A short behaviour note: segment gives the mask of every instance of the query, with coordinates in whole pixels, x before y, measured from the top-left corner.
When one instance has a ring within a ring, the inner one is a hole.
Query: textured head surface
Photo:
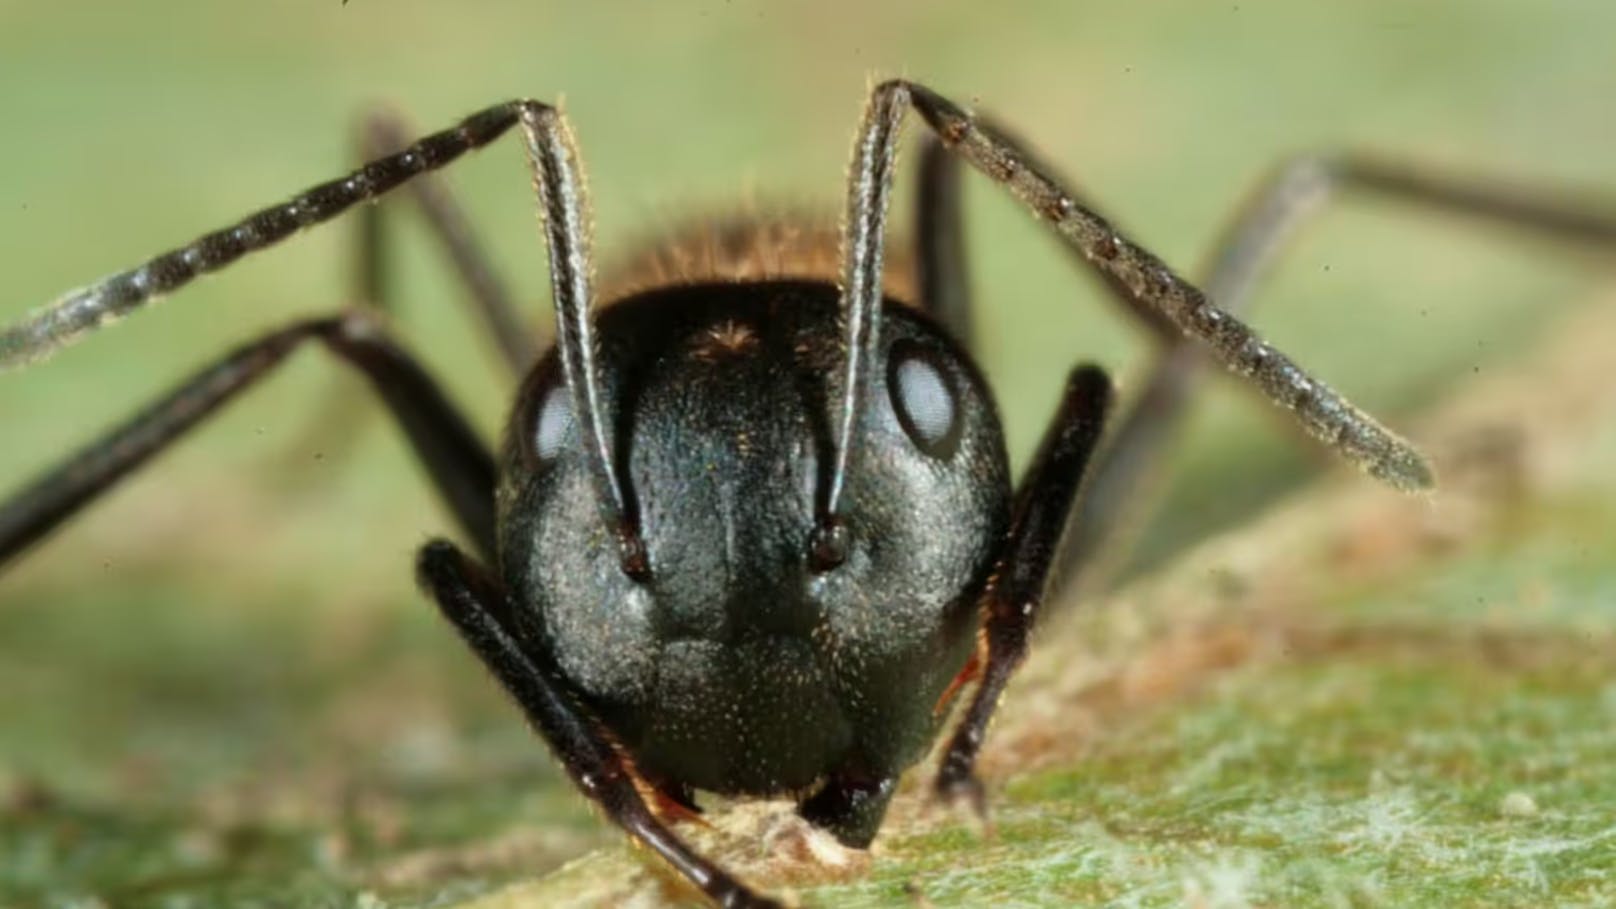
[[[545,356],[525,385],[508,427],[499,500],[501,567],[521,607],[514,622],[530,647],[542,648],[651,775],[717,791],[757,793],[797,790],[850,761],[873,772],[896,772],[919,757],[933,730],[932,704],[965,659],[974,636],[975,606],[1008,520],[1008,470],[995,408],[981,377],[954,344],[922,316],[895,302],[886,304],[882,349],[847,479],[843,513],[852,537],[847,562],[820,575],[807,566],[816,487],[830,462],[829,412],[841,361],[836,288],[816,281],[777,281],[665,288],[624,299],[599,315],[598,337],[606,368],[605,399],[651,564],[651,581],[637,585],[620,570],[615,540],[599,516],[555,354]]]

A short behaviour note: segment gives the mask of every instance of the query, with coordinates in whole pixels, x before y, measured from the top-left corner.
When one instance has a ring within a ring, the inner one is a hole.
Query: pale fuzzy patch
[[[1540,810],[1535,800],[1525,792],[1515,791],[1508,794],[1500,800],[1499,812],[1503,817],[1527,818],[1536,816]]]
[[[792,905],[799,905],[794,889],[857,879],[867,873],[872,852],[844,847],[833,836],[796,816],[794,803],[779,801],[750,801],[726,805],[704,816],[706,824],[677,824],[676,833],[697,851],[741,879]],[[556,881],[566,888],[568,906],[643,909],[673,905],[703,905],[699,892],[656,857],[641,848],[638,861],[624,867],[616,850],[594,853],[567,864],[543,881],[515,885],[460,905],[458,909],[515,909],[550,905]]]
[[[1261,858],[1254,853],[1222,853],[1210,861],[1191,868],[1184,880],[1184,905],[1190,909],[1251,909],[1261,870]]]

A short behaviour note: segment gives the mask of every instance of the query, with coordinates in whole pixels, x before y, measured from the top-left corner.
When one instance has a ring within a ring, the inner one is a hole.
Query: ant
[[[420,550],[416,570],[422,588],[525,713],[582,793],[720,906],[778,906],[687,846],[665,821],[697,812],[696,789],[732,795],[796,795],[799,814],[853,848],[871,843],[902,773],[925,755],[961,685],[978,683],[943,752],[934,792],[986,810],[974,763],[1001,695],[1023,656],[1053,575],[1070,575],[1085,546],[1102,538],[1177,417],[1196,366],[1208,355],[1272,400],[1324,444],[1380,480],[1405,491],[1432,487],[1433,470],[1414,448],[1265,342],[1236,316],[1264,263],[1329,190],[1351,186],[1583,240],[1616,240],[1616,220],[1480,183],[1444,180],[1361,158],[1307,158],[1281,170],[1236,221],[1201,291],[1113,227],[1005,130],[913,82],[892,79],[873,88],[856,135],[837,258],[826,254],[825,232],[732,223],[697,252],[674,249],[639,287],[596,304],[588,207],[575,138],[558,109],[530,99],[501,103],[225,228],[67,295],[0,333],[0,370],[29,364],[203,275],[406,184],[414,192],[522,382],[496,458],[424,369],[365,308],[292,324],[230,352],[0,506],[0,564],[13,558],[312,340],[363,374],[392,413],[472,547],[435,539]],[[1105,432],[1113,386],[1098,367],[1074,367],[1031,464],[1013,490],[994,397],[965,349],[973,338],[959,190],[962,160],[1003,186],[1080,258],[1160,343],[1160,361],[1127,415]],[[554,347],[538,352],[453,208],[426,175],[514,129],[523,139],[544,224],[557,329]],[[911,109],[931,128],[919,161],[912,300],[888,294],[887,217],[901,127]],[[381,296],[371,249],[369,285]]]

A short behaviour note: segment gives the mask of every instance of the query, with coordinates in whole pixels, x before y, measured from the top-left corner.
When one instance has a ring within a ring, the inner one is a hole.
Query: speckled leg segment
[[[1110,380],[1095,367],[1079,367],[1070,374],[1063,397],[1016,497],[1010,533],[986,597],[979,650],[982,668],[980,684],[946,749],[936,782],[936,792],[946,800],[966,797],[983,817],[987,807],[981,785],[974,772],[974,762],[1005,687],[1025,656],[1030,632],[1043,602],[1056,552],[1076,501],[1083,475],[1100,437],[1111,398]]]
[[[363,313],[297,323],[242,346],[188,378],[172,391],[0,505],[0,565],[24,550],[271,372],[305,341],[319,340],[343,362],[358,369],[386,403],[456,517],[479,549],[492,553],[494,533],[493,489],[495,468],[490,453],[427,372]]]

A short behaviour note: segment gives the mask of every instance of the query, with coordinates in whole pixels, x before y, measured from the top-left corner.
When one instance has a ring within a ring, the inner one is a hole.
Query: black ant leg
[[[1098,456],[1059,557],[1056,576],[1061,587],[1083,591],[1102,588],[1136,540],[1161,490],[1167,456],[1173,451],[1194,386],[1192,381],[1203,354],[1194,344],[1180,338],[1156,356],[1141,389],[1133,395],[1126,411],[1115,421]]]
[[[849,541],[839,511],[841,493],[857,436],[855,429],[880,345],[880,310],[886,222],[900,129],[911,102],[910,91],[925,91],[908,83],[894,81],[881,84],[870,97],[855,138],[842,233],[841,300],[844,360],[832,423],[835,428],[831,467],[817,487],[817,526],[809,546],[814,569],[824,572],[842,563]],[[946,323],[961,341],[969,342],[969,291],[964,263],[957,165],[941,160],[952,144],[942,135],[925,148],[917,195],[917,245],[921,306]]]
[[[441,610],[488,669],[521,706],[534,730],[545,740],[579,789],[632,837],[655,852],[720,906],[765,909],[781,905],[756,894],[711,862],[695,852],[655,817],[637,791],[633,771],[596,722],[578,707],[567,686],[547,658],[523,647],[502,619],[514,609],[501,583],[447,542],[435,541],[423,548],[418,559],[418,576],[423,587],[435,598]]]
[[[921,306],[948,326],[958,340],[972,348],[968,277],[961,199],[961,161],[933,134],[923,139],[918,179],[915,227]],[[1165,315],[1134,298],[1127,286],[1107,271],[1096,275],[1111,292],[1110,297],[1154,336],[1165,342],[1175,342],[1183,336]],[[1057,171],[1035,157],[1001,124],[979,114],[975,121],[978,129],[999,141],[1021,149],[1031,168],[1048,175]],[[1072,195],[1073,202],[1093,212],[1098,210],[1090,200],[1080,195]],[[1072,186],[1070,179],[1061,179],[1060,184],[1070,190]]]
[[[508,371],[519,378],[538,357],[537,335],[522,315],[445,180],[428,173],[408,182],[403,191],[421,214],[431,234],[443,248],[487,335],[493,340]],[[357,208],[350,306],[377,308],[392,315],[397,310],[392,284],[392,253],[395,247],[387,227],[397,218],[386,200]],[[329,462],[346,455],[359,436],[363,412],[348,394],[326,395],[324,404],[290,448],[297,453],[318,447]],[[419,132],[410,128],[402,115],[381,108],[361,118],[356,144],[359,162],[385,157],[403,150]]]
[[[1178,426],[1177,415],[1188,392],[1186,357],[1164,356],[1126,414],[1109,434],[1072,522],[1055,573],[1057,586],[1067,586],[1073,578],[1095,574],[1088,564],[1096,553],[1126,551],[1129,540],[1117,538],[1142,525],[1139,501],[1151,499],[1138,488],[1160,474],[1159,464]],[[924,138],[919,169],[915,226],[921,306],[949,327],[957,339],[971,348],[970,292],[961,203],[961,162],[933,135]],[[1099,275],[1114,300],[1161,344],[1173,350],[1196,351],[1162,314],[1135,301],[1125,286],[1107,272]],[[1013,141],[1003,126],[978,116],[977,126],[1004,141]],[[1055,171],[1039,160],[1031,165],[1045,174]],[[1121,516],[1133,519],[1119,526]],[[1085,198],[1080,204],[1094,209]]]
[[[1350,155],[1307,155],[1289,161],[1268,175],[1219,236],[1204,273],[1206,294],[1227,312],[1238,315],[1246,312],[1260,281],[1285,245],[1307,221],[1343,192],[1356,192],[1537,233],[1566,243],[1616,245],[1616,210],[1597,210],[1583,201],[1515,187],[1501,181],[1447,176],[1369,157]],[[1079,573],[1099,551],[1119,552],[1126,548],[1128,535],[1141,527],[1156,497],[1150,487],[1181,425],[1193,384],[1204,359],[1199,349],[1180,338],[1174,338],[1158,359],[1134,406],[1119,419],[1098,459],[1063,556],[1062,575]]]
[[[436,487],[480,552],[492,553],[494,544],[494,465],[490,453],[431,378],[410,355],[390,341],[372,320],[357,312],[297,323],[243,346],[187,379],[172,391],[57,468],[36,479],[0,507],[0,565],[14,557],[267,374],[305,341],[317,339],[345,362],[359,369],[386,403],[430,473]]]
[[[575,142],[563,117],[551,106],[525,99],[503,103],[471,115],[452,128],[421,138],[404,150],[365,164],[347,177],[325,183],[127,271],[75,291],[0,332],[0,370],[40,360],[83,335],[252,252],[277,243],[304,228],[330,219],[357,204],[376,198],[422,174],[441,168],[466,152],[484,146],[520,123],[543,218],[563,370],[585,443],[585,455],[603,518],[617,536],[624,572],[637,579],[648,577],[649,565],[626,488],[619,473],[600,391],[599,367],[590,322],[593,277],[586,200]]]
[[[944,754],[936,782],[936,792],[945,799],[968,797],[979,815],[987,815],[981,784],[974,774],[974,762],[1005,687],[1026,653],[1029,634],[1040,609],[1062,536],[1072,514],[1084,472],[1100,437],[1111,397],[1111,385],[1105,373],[1094,367],[1078,367],[1070,373],[1063,397],[1016,496],[1009,536],[995,568],[986,597],[979,655],[982,679]]]
[[[1193,339],[1231,372],[1246,379],[1276,404],[1291,411],[1312,435],[1373,475],[1401,489],[1426,489],[1435,482],[1429,463],[1410,445],[1261,340],[1251,328],[1216,306],[1201,291],[1181,278],[1152,254],[1132,242],[1031,163],[1031,158],[1009,137],[979,127],[968,114],[944,98],[915,83],[893,79],[878,86],[872,96],[860,142],[868,135],[892,138],[902,113],[912,104],[945,145],[1000,184],[1031,211],[1050,224],[1060,238],[1113,285],[1127,290],[1128,298],[1168,319],[1181,333]],[[854,200],[871,172],[860,168],[856,157],[853,182]],[[849,234],[854,235],[860,220],[849,217]],[[874,333],[859,330],[857,340],[872,338]],[[849,256],[860,251],[858,244],[849,243]]]
[[[961,162],[934,137],[927,137],[922,146],[917,178],[914,222],[918,294],[921,307],[945,326],[956,339],[968,346],[974,341],[968,261],[962,212]]]
[[[466,216],[444,180],[428,174],[407,183],[406,190],[433,235],[445,250],[456,276],[467,291],[489,336],[493,339],[512,375],[522,377],[538,357],[537,335],[517,307]],[[362,207],[358,214],[358,242],[354,300],[361,305],[374,305],[391,312],[393,296],[389,284],[391,244],[387,242],[388,205],[384,203]],[[406,148],[412,136],[418,135],[398,113],[380,109],[364,118],[360,129],[359,144],[361,160],[380,158]]]
[[[1453,177],[1367,156],[1347,155],[1303,155],[1277,168],[1260,185],[1220,237],[1206,272],[1206,291],[1223,305],[1241,305],[1281,248],[1309,218],[1344,191],[1357,192],[1532,231],[1567,242],[1608,245],[1616,242],[1616,210],[1594,208],[1585,200],[1553,196],[1495,180]]]
[[[400,152],[369,162],[346,176],[314,187],[285,202],[261,210],[228,227],[213,232],[137,266],[71,292],[0,332],[0,371],[43,359],[86,334],[186,285],[199,276],[219,270],[247,254],[270,246],[308,227],[330,220],[357,204],[373,200],[421,174],[441,168],[471,150],[489,144],[516,124],[519,112],[533,102],[507,102],[473,114],[451,128],[424,137]]]

